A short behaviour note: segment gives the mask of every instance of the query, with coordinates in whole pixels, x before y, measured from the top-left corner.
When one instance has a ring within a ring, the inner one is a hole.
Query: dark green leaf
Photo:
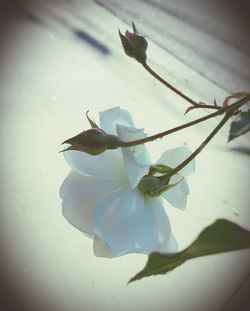
[[[229,221],[223,219],[219,219],[215,223],[204,229],[194,242],[190,246],[178,253],[172,255],[168,254],[153,253],[149,255],[148,261],[143,270],[130,279],[130,282],[152,275],[163,274],[172,270],[184,263],[186,261],[198,257],[243,249],[250,248],[250,232]]]
[[[234,139],[235,138],[240,136],[250,131],[250,109],[246,112],[242,112],[239,117],[238,117],[233,121],[232,121],[230,130],[229,135],[228,142]]]

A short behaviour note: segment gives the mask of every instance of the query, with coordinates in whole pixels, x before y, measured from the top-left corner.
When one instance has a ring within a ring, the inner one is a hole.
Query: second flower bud
[[[97,155],[102,153],[106,150],[111,149],[115,149],[119,147],[120,147],[120,141],[118,137],[114,135],[107,134],[106,132],[99,128],[92,128],[90,129],[85,131],[75,136],[64,141],[63,144],[70,144],[71,146],[62,151],[71,150],[76,150],[80,151],[85,152],[92,155]]]

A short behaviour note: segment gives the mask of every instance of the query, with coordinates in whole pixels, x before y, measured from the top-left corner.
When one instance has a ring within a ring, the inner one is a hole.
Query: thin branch
[[[237,109],[239,109],[236,107],[243,105],[242,102],[244,103],[250,100],[250,96],[247,96],[235,103],[225,108],[219,110],[213,113],[195,120],[184,124],[179,126],[159,133],[145,138],[133,141],[127,142],[121,141],[120,143],[120,147],[132,147],[141,144],[145,143],[150,142],[168,135],[186,128],[194,125],[212,118],[216,116],[221,115],[232,109],[234,109],[234,114]]]
[[[226,109],[226,113],[222,120],[220,122],[216,127],[210,134],[203,142],[189,157],[168,173],[158,178],[163,179],[168,179],[177,173],[196,157],[212,139],[223,126],[235,113],[238,109],[248,101],[250,100],[250,95],[249,95],[230,106]]]
[[[226,110],[222,110],[218,111],[208,115],[195,120],[184,124],[179,126],[162,132],[145,138],[129,142],[124,142],[122,141],[120,146],[123,147],[130,147],[145,143],[150,142],[168,135],[181,130],[199,123],[212,118],[219,115],[223,114],[225,111]]]
[[[222,108],[220,107],[215,105],[211,105],[201,104],[196,102],[186,95],[180,91],[156,73],[147,63],[143,63],[142,65],[150,74],[167,87],[181,97],[187,101],[192,105],[197,108],[205,108],[219,110]]]

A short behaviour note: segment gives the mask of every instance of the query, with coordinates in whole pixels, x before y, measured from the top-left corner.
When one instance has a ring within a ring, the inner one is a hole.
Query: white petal
[[[188,148],[184,146],[176,148],[170,149],[166,151],[162,154],[160,158],[157,162],[158,163],[166,165],[172,168],[174,168],[184,161],[187,158],[192,154],[192,151]],[[187,176],[194,172],[195,168],[195,161],[193,160],[180,171],[179,173],[184,176]]]
[[[141,178],[148,173],[150,160],[149,154],[144,144],[132,147],[128,148],[122,148],[124,163],[125,170],[128,177],[131,185],[133,188],[136,187]],[[123,141],[131,141],[141,139],[147,136],[146,135],[143,129],[137,129],[133,127],[125,127],[121,125],[117,125],[117,129],[118,137]]]
[[[124,150],[122,150],[124,161],[124,165],[125,171],[130,183],[131,187],[134,188],[137,186],[142,177],[148,173],[149,169],[149,165],[144,165],[138,164],[135,160],[133,156],[133,154],[129,148],[121,148]]]
[[[166,239],[164,243],[162,245],[159,251],[161,253],[173,254],[177,252],[178,250],[178,245],[176,240],[174,236],[172,235],[170,235],[168,239]]]
[[[71,172],[66,178],[61,186],[60,191],[60,195],[63,200],[62,207],[63,205],[63,214],[67,221],[73,225],[73,226],[82,231],[89,234],[94,234],[92,227],[92,213],[99,199],[113,189],[117,187],[117,183],[107,182],[99,182],[90,177],[83,176],[75,172]]]
[[[119,124],[116,125],[118,137],[122,140],[125,141],[130,141],[145,138],[147,135],[145,133],[143,128],[139,129],[132,126],[126,126]],[[136,153],[136,149],[141,145],[134,147],[133,147]]]
[[[100,257],[112,258],[113,257],[112,254],[106,244],[97,236],[95,236],[94,240],[93,249],[95,256]]]
[[[163,193],[162,196],[173,206],[183,210],[184,208],[185,210],[187,200],[187,196],[189,193],[189,188],[187,183],[185,179],[183,179],[179,184]],[[173,184],[180,181],[183,177],[178,175],[174,175],[170,180],[170,184]]]
[[[131,189],[122,188],[116,190],[101,199],[97,205],[93,213],[93,228],[95,232],[108,246],[113,256],[119,256],[128,253],[148,253],[159,250],[161,246],[170,235],[170,225],[167,216],[159,199],[146,199],[145,202],[142,194],[135,190]]]
[[[71,168],[77,172],[86,176],[91,176],[97,178],[101,180],[109,180],[114,181],[114,180],[127,183],[126,178],[125,172],[123,167],[122,156],[120,150],[108,150],[103,153],[99,155],[90,155],[86,153],[74,150],[64,151],[64,156],[67,162]]]
[[[116,125],[119,124],[126,126],[133,126],[133,122],[131,114],[126,110],[120,109],[120,107],[115,107],[110,109],[109,109],[99,113],[100,121],[100,127],[109,134],[117,135],[116,129]]]
[[[117,132],[118,136],[122,141],[127,142],[142,139],[144,138],[148,135],[144,133],[144,129],[138,129],[134,127],[126,127],[122,125],[117,124],[116,129],[117,127]],[[150,162],[150,157],[148,152],[144,144],[143,145],[139,145],[132,147],[126,149],[130,149],[132,153],[135,160],[138,164],[149,164]]]

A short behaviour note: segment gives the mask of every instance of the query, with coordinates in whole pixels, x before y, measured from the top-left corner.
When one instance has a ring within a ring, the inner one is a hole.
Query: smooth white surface
[[[207,257],[188,262],[168,275],[147,278],[126,286],[127,280],[144,267],[147,257],[142,255],[129,255],[111,260],[94,257],[92,249],[92,241],[66,222],[61,213],[62,208],[59,196],[59,187],[70,170],[59,151],[61,142],[88,127],[84,113],[89,109],[92,117],[100,111],[118,105],[131,111],[138,127],[143,127],[152,134],[196,117],[203,112],[193,112],[184,117],[183,112],[187,105],[156,82],[136,63],[124,56],[116,31],[118,26],[121,30],[126,29],[126,25],[106,11],[89,1],[74,8],[102,30],[102,34],[83,23],[62,6],[53,5],[36,11],[45,24],[28,21],[18,9],[7,11],[10,16],[4,25],[6,30],[1,39],[1,127],[0,136],[2,148],[1,157],[1,236],[2,248],[1,257],[3,273],[2,282],[2,293],[9,295],[9,305],[19,304],[19,308],[38,310],[139,310],[204,310],[219,310],[238,287],[249,272],[250,251],[242,251]],[[243,137],[229,145],[225,144],[228,129],[224,129],[197,159],[196,173],[188,179],[191,192],[186,211],[180,211],[165,205],[180,249],[189,244],[205,226],[222,217],[233,221],[250,230],[249,155],[231,150],[238,148],[249,148],[247,137]],[[163,76],[170,79],[190,95],[200,100],[211,101],[216,94],[216,99],[222,99],[227,94],[153,43],[150,43],[150,60],[158,59],[157,66]],[[217,123],[213,120],[149,145],[153,160],[157,160],[165,148],[176,147],[185,143],[193,150]],[[67,27],[62,26],[55,17],[55,13],[71,22],[72,26],[84,29],[106,44],[112,54],[104,56],[74,37]],[[159,67],[161,58],[172,66]]]

